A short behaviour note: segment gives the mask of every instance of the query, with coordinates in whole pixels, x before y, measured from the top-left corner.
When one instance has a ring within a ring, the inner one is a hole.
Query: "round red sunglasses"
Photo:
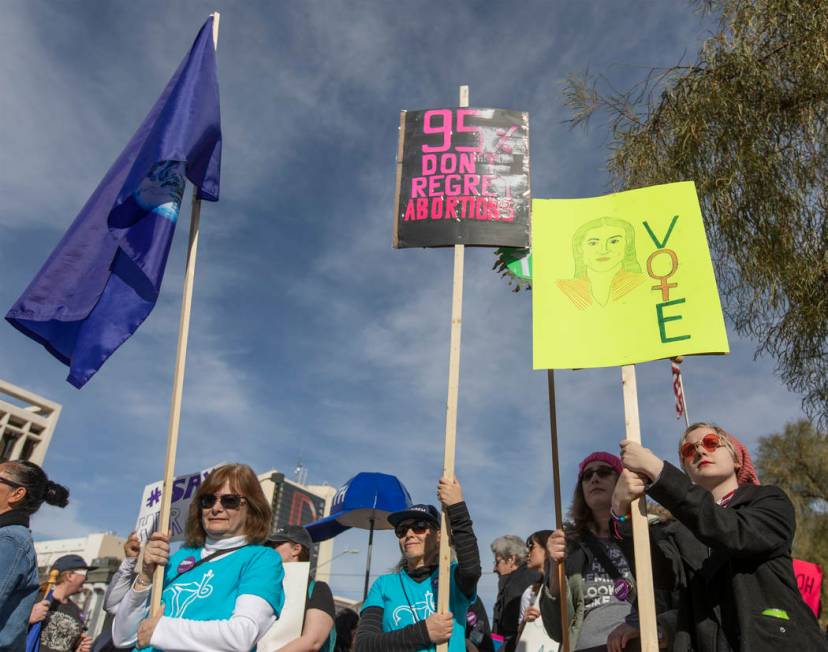
[[[693,459],[700,444],[708,453],[712,453],[717,449],[724,446],[721,435],[710,433],[704,436],[698,441],[694,443],[686,442],[681,446],[680,451],[682,458],[687,459]]]

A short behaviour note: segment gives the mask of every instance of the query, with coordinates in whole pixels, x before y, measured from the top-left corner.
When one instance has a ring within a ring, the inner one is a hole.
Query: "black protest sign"
[[[401,112],[393,245],[398,248],[452,246],[456,244],[486,246],[528,247],[530,236],[530,205],[528,113],[498,109],[452,108]]]

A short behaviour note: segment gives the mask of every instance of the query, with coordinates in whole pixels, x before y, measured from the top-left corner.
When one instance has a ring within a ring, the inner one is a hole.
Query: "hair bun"
[[[45,495],[45,502],[49,504],[62,508],[68,505],[69,491],[66,487],[48,480]]]

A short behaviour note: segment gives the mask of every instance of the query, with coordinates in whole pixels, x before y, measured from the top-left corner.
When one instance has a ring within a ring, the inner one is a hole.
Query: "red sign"
[[[799,590],[805,602],[813,611],[815,616],[819,617],[821,592],[823,575],[822,568],[818,565],[810,562],[794,559],[793,566]]]

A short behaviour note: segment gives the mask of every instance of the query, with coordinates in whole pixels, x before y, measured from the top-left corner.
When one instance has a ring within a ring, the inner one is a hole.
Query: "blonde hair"
[[[739,463],[739,458],[735,447],[730,438],[729,433],[722,428],[714,424],[706,422],[696,422],[687,427],[682,435],[678,445],[679,459],[682,467],[687,473],[688,469],[685,459],[681,453],[681,449],[686,442],[689,434],[696,429],[703,428],[712,430],[721,437],[724,447],[729,450],[738,469]]]

